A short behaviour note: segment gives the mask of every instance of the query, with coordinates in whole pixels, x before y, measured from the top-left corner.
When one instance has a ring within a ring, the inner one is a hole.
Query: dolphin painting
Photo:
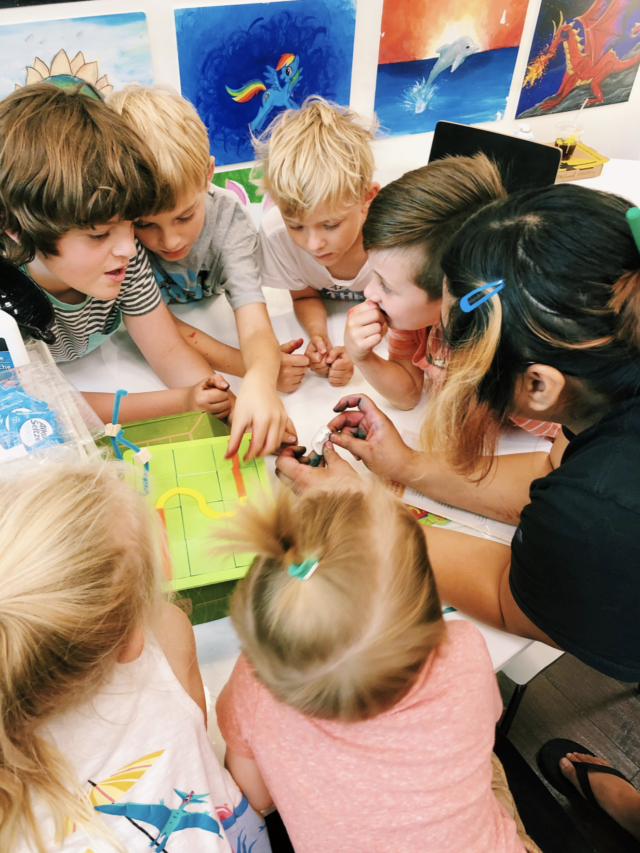
[[[444,45],[437,49],[438,58],[427,80],[423,79],[405,90],[402,100],[403,107],[411,113],[419,114],[425,111],[438,87],[433,81],[448,67],[453,72],[462,64],[467,57],[479,51],[480,47],[468,36],[462,36],[450,44]]]
[[[439,47],[436,51],[439,57],[429,76],[427,83],[427,87],[431,86],[436,77],[448,68],[453,72],[462,64],[467,57],[479,51],[481,47],[474,43],[470,37],[466,36],[462,36],[450,44]]]

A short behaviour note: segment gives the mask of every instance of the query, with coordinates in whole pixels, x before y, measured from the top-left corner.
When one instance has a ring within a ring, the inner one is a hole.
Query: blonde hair
[[[244,649],[259,678],[278,699],[308,715],[332,720],[351,721],[368,719],[392,707],[410,690],[426,660],[443,639],[444,623],[422,529],[410,513],[383,485],[368,483],[307,492],[297,499],[282,490],[272,505],[246,508],[231,532],[232,540],[258,553],[246,578],[239,584],[232,601],[232,619]],[[319,561],[316,569],[306,581],[289,575],[288,565],[311,558]]]
[[[136,627],[143,625],[160,598],[158,540],[147,508],[141,498],[116,476],[120,468],[112,463],[93,465],[51,464],[22,477],[0,479],[0,648],[0,849],[10,851],[21,837],[40,853],[46,850],[34,813],[36,800],[52,815],[58,840],[65,837],[65,818],[118,844],[94,812],[73,771],[57,748],[37,731],[40,724],[90,698],[104,681]]]
[[[152,211],[157,202],[158,188],[153,157],[145,143],[109,106],[85,93],[88,84],[64,90],[47,82],[21,88],[0,101],[0,253],[13,263],[20,264],[33,260],[37,250],[46,255],[56,255],[59,238],[73,228],[86,229],[118,216],[125,220],[133,220]],[[6,232],[16,232],[19,242],[14,241]]]
[[[370,187],[375,167],[371,144],[374,138],[375,125],[367,127],[363,119],[350,109],[332,104],[316,95],[305,100],[300,110],[287,110],[279,115],[260,138],[254,138],[254,147],[259,164],[254,171],[255,181],[262,193],[268,193],[283,213],[290,216],[305,215],[320,204],[325,204],[332,210],[362,201]]]
[[[174,208],[185,193],[200,191],[207,189],[210,160],[210,148],[207,130],[192,104],[168,86],[155,87],[130,84],[109,97],[108,103],[116,111],[145,139],[155,158],[162,191],[161,200],[154,213]]]

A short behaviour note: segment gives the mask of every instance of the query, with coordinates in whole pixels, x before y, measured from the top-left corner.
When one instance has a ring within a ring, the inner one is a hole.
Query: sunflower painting
[[[126,13],[81,18],[0,25],[0,99],[15,89],[55,78],[57,86],[74,85],[82,82],[91,84],[105,96],[129,82],[153,84],[152,64],[145,13]]]

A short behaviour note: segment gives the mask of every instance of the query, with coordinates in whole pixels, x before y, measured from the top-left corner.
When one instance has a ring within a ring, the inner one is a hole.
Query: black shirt
[[[510,584],[515,601],[524,613],[562,648],[604,674],[628,682],[640,681],[640,397],[616,406],[597,423],[577,435],[564,430],[570,442],[564,453],[561,465],[547,476],[532,482],[530,490],[531,503],[523,510],[520,524],[513,539]]]

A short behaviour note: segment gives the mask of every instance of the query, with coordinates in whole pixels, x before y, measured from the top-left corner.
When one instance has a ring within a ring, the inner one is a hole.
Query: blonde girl
[[[234,538],[258,554],[233,599],[232,617],[244,650],[217,702],[218,721],[227,745],[226,764],[256,810],[277,805],[297,853],[348,851],[423,853],[514,853],[523,849],[514,819],[500,806],[492,791],[492,746],[501,704],[484,639],[473,625],[458,620],[445,626],[421,528],[408,510],[381,486],[363,484],[328,446],[329,468],[343,470],[330,491],[318,487],[296,499],[282,492],[273,506],[246,511]]]
[[[235,850],[241,832],[257,837],[261,823],[226,772],[220,768],[207,740],[204,692],[196,660],[194,635],[186,616],[161,597],[157,528],[144,502],[117,475],[120,469],[104,462],[98,466],[51,464],[20,479],[6,477],[0,481],[0,830],[0,850],[11,851],[132,851],[148,849],[150,839],[156,850],[200,852]]]

